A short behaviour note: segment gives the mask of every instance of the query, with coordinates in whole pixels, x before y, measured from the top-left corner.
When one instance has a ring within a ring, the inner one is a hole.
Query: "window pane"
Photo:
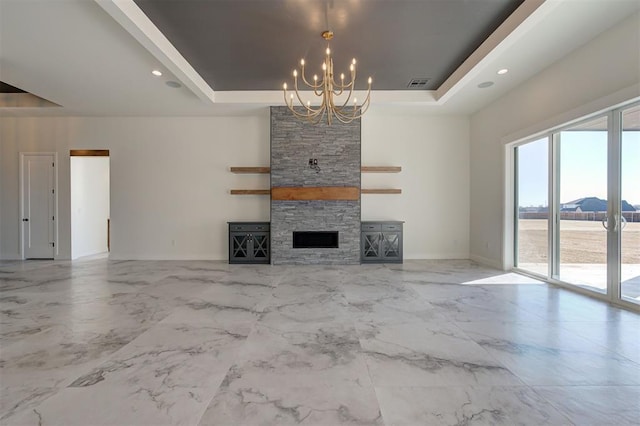
[[[607,232],[602,223],[607,214],[607,145],[608,141],[607,118],[603,117],[580,125],[560,133],[560,179],[559,276],[560,280],[600,292],[607,292]]]
[[[548,275],[548,176],[548,153],[549,147],[548,138],[545,138],[517,147],[517,201],[518,201],[516,266],[520,268],[546,276]]]

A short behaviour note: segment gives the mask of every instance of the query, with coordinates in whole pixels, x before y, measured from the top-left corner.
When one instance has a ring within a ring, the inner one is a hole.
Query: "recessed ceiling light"
[[[172,88],[180,88],[181,86],[180,82],[172,81],[171,80],[166,82],[166,85]]]
[[[502,75],[503,75],[509,72],[510,71],[506,68],[503,68],[499,70],[498,69],[497,74]]]
[[[158,70],[153,70],[152,73],[153,75],[158,76],[162,76],[162,72]]]
[[[495,83],[491,81],[486,81],[477,85],[478,88],[487,88],[493,85]]]

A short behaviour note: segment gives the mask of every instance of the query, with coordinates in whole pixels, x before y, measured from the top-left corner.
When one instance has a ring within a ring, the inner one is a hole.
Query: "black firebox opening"
[[[338,231],[293,231],[293,248],[338,248],[339,244]]]

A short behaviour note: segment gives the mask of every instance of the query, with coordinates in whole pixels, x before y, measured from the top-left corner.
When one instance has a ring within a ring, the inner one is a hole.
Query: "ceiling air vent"
[[[428,78],[413,78],[415,79],[411,79],[407,86],[410,89],[425,89],[430,79]]]

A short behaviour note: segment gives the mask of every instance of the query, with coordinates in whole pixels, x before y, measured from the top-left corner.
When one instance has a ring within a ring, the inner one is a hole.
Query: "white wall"
[[[498,266],[504,266],[505,252],[503,221],[505,186],[505,171],[504,162],[505,144],[578,118],[640,95],[640,15],[636,14],[600,35],[487,107],[471,116],[471,213],[470,252],[472,258]]]
[[[269,220],[269,198],[265,196],[231,196],[228,191],[233,188],[269,188],[269,175],[237,175],[229,172],[229,166],[269,165],[269,112],[266,108],[252,116],[226,117],[89,118],[85,117],[0,118],[0,131],[2,167],[0,181],[2,199],[0,252],[4,258],[17,258],[19,254],[18,159],[20,151],[58,151],[59,212],[59,258],[71,258],[69,149],[109,149],[111,184],[111,259],[227,259],[227,220]],[[400,165],[404,170],[397,175],[364,176],[363,185],[403,188],[403,195],[364,195],[362,202],[363,219],[405,219],[405,258],[468,257],[469,191],[469,123],[466,118],[428,115],[403,111],[378,113],[371,110],[362,124],[362,144],[363,165]]]
[[[395,174],[362,174],[362,188],[402,188],[402,195],[362,194],[362,220],[404,220],[404,256],[408,259],[469,258],[469,121],[467,117],[439,115],[429,115],[407,108],[403,110],[370,111],[362,119],[362,164],[368,166],[385,165],[402,166],[402,172]]]
[[[72,255],[73,260],[79,257],[107,252],[107,220],[109,216],[109,157],[71,157],[70,162],[71,209]]]
[[[3,162],[0,179],[2,187],[2,255],[6,258],[18,258],[19,234],[18,152],[23,151],[55,151],[59,153],[58,174],[59,258],[71,258],[69,149],[110,149],[111,203],[110,207],[111,229],[111,258],[118,259],[199,259],[223,259],[227,257],[226,222],[230,220],[269,220],[269,205],[264,196],[230,196],[229,189],[236,187],[268,187],[268,176],[242,176],[229,173],[229,165],[269,164],[269,123],[268,110],[260,115],[245,117],[151,118],[88,118],[84,117],[0,118],[0,136]]]
[[[2,252],[2,243],[3,239],[2,218],[3,209],[2,208],[4,196],[4,187],[2,184],[2,175],[1,171],[6,167],[4,163],[3,156],[3,151],[1,145],[2,140],[0,137],[0,259],[4,259]]]

